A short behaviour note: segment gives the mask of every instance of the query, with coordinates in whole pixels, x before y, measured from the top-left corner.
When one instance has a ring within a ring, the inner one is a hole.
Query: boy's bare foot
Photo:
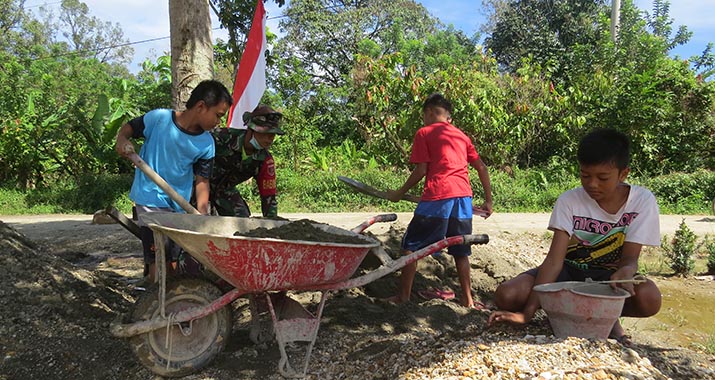
[[[406,302],[409,301],[404,299],[398,295],[380,299],[382,300],[382,301],[394,304],[401,304]]]
[[[490,308],[485,304],[479,301],[475,301],[470,305],[465,306],[465,307],[476,310],[480,311],[491,312]]]
[[[619,321],[617,320],[608,337],[609,339],[613,339],[623,346],[629,348],[633,346],[633,343],[630,336],[625,333],[625,331]]]
[[[442,290],[435,288],[430,289],[421,290],[416,293],[421,297],[426,300],[437,299],[441,299],[446,301],[451,300],[455,298],[454,292],[447,290]]]
[[[504,323],[504,322],[516,325],[525,325],[528,321],[523,313],[519,312],[511,312],[503,310],[498,310],[491,313],[488,319],[487,324],[488,326],[492,326],[498,323]]]

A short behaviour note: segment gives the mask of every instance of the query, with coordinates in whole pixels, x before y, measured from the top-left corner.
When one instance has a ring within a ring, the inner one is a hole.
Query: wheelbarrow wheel
[[[205,317],[178,325],[170,324],[168,336],[166,327],[132,337],[130,343],[134,352],[142,364],[157,375],[168,377],[178,377],[187,375],[205,366],[224,348],[231,331],[231,313],[229,307],[224,307]],[[203,307],[220,297],[222,293],[216,286],[205,280],[194,278],[178,278],[167,283],[165,302],[166,316],[193,307]],[[160,315],[159,286],[154,286],[137,301],[132,317],[134,321],[148,320]]]

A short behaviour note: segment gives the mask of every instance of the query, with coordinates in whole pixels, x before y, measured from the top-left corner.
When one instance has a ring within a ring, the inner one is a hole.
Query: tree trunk
[[[213,49],[210,14],[209,0],[169,0],[172,83],[172,102],[175,110],[183,110],[193,88],[201,81],[213,78]]]

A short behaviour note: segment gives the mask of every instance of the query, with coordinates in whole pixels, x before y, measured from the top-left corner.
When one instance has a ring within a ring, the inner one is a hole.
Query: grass
[[[639,261],[639,272],[648,275],[670,276],[674,274],[674,272],[670,267],[669,259],[667,257],[664,250],[659,247],[643,247]],[[707,273],[707,255],[699,250],[693,256],[695,263],[694,270],[689,274],[693,275],[696,274]]]
[[[694,343],[694,345],[698,350],[702,351],[707,354],[714,355],[715,355],[715,334],[711,334],[709,335],[704,337],[702,343]]]
[[[382,190],[395,189],[401,186],[411,173],[407,170],[388,169],[373,167],[346,166],[343,161],[330,159],[327,167],[322,169],[308,166],[296,170],[278,167],[279,212],[337,212],[354,211],[409,212],[414,210],[414,204],[407,202],[394,203],[357,193],[336,178],[340,175],[353,178]],[[132,209],[128,194],[133,174],[103,174],[49,184],[40,188],[21,191],[10,185],[0,186],[0,214],[89,213],[113,205],[125,213]],[[541,169],[523,169],[515,168],[509,173],[492,168],[490,172],[495,209],[499,213],[520,212],[550,212],[558,196],[564,191],[579,186],[578,178],[566,168],[552,165]],[[715,176],[698,173],[663,176],[642,181],[634,177],[629,182],[646,186],[655,192],[662,214],[711,214],[710,196],[701,195],[710,192],[710,188],[715,188]],[[255,184],[251,181],[238,186],[241,192],[253,209],[254,214],[260,213],[259,197]],[[470,176],[475,194],[475,204],[483,199],[482,189],[475,171],[471,169]],[[412,194],[419,194],[420,184],[413,189]],[[677,190],[679,197],[673,197],[671,193]],[[697,181],[687,181],[697,177]]]

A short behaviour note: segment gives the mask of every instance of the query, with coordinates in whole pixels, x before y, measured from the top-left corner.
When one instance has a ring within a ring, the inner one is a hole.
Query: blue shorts
[[[462,197],[435,201],[421,201],[415,210],[413,218],[409,224],[402,241],[402,249],[413,252],[428,246],[447,237],[472,234],[472,197]],[[471,245],[453,245],[448,248],[448,254],[455,256],[469,256],[471,252]]]

